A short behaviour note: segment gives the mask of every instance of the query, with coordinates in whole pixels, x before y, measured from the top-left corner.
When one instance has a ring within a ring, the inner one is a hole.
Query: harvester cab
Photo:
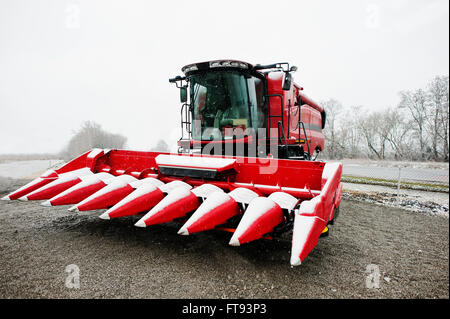
[[[180,99],[183,104],[181,111],[181,138],[178,143],[180,147],[179,152],[218,155],[265,157],[269,154],[278,158],[310,160],[312,156],[316,157],[324,147],[324,137],[322,132],[325,122],[325,110],[301,92],[302,88],[293,82],[291,73],[297,70],[296,66],[289,67],[289,63],[279,63],[268,65],[252,65],[246,62],[231,60],[217,60],[187,65],[181,69],[184,74],[168,80],[180,87]],[[189,95],[190,103],[186,102]]]
[[[231,232],[230,245],[237,246],[262,238],[275,238],[284,233],[292,233],[291,265],[300,265],[336,219],[342,195],[342,164],[311,161],[311,155],[324,149],[323,129],[325,121],[325,110],[302,93],[302,88],[293,82],[291,73],[297,69],[284,63],[261,66],[233,60],[219,60],[188,65],[181,70],[185,74],[169,80],[180,88],[182,134],[178,154],[155,152],[101,149],[90,150],[60,167],[48,171],[17,190],[3,197],[2,200],[42,200],[44,206],[71,205],[69,210],[75,213],[92,210],[103,210],[99,217],[103,219],[140,217],[134,226],[143,227],[172,222],[182,223],[179,234],[188,235],[209,230],[221,230]]]

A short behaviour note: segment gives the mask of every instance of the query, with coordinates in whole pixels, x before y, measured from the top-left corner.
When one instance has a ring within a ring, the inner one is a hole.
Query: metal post
[[[399,200],[400,191],[401,177],[401,167],[399,167],[398,173],[398,177],[397,192],[397,200]]]

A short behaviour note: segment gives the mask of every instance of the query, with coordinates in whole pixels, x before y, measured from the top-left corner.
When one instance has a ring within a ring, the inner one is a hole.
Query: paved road
[[[399,168],[395,167],[381,167],[357,164],[344,164],[343,169],[343,174],[346,175],[387,179],[397,180],[399,175]],[[449,171],[442,169],[409,168],[401,168],[401,180],[415,181],[436,182],[449,184]]]

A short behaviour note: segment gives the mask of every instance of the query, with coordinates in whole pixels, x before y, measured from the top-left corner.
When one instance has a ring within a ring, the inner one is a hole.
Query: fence
[[[435,215],[448,216],[449,197],[449,174],[448,163],[419,163],[363,161],[343,160],[343,172],[342,181],[344,185],[344,197],[351,199],[362,200],[394,207],[400,207],[428,213]]]
[[[449,192],[449,173],[448,166],[444,163],[438,167],[432,168],[423,163],[407,166],[400,162],[384,163],[381,165],[374,163],[350,163],[343,161],[343,181],[350,183],[385,186],[392,188],[396,188],[399,194],[400,189],[411,189],[428,191]]]

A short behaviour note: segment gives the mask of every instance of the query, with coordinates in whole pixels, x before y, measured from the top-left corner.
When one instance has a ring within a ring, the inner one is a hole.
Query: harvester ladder
[[[281,121],[278,122],[278,135],[277,139],[279,139],[285,146],[287,143],[286,138],[284,132],[284,127],[283,106],[284,102],[283,100],[283,96],[280,94],[272,94],[268,95],[265,95],[266,98],[268,98],[268,106],[267,135],[266,135],[269,140],[273,139],[272,138],[270,134],[270,128],[271,120],[274,118],[281,118]],[[271,97],[279,97],[280,99],[280,114],[278,115],[272,115],[271,113],[270,100]],[[281,124],[282,133],[281,135],[279,134],[280,126],[280,122]],[[283,142],[282,137],[284,138],[284,144]]]
[[[310,149],[310,145],[305,128],[305,126],[304,122],[300,121],[299,122],[299,143],[301,142],[300,133],[300,125],[303,129],[304,135],[305,136],[305,140],[307,147],[309,156],[311,156]]]

